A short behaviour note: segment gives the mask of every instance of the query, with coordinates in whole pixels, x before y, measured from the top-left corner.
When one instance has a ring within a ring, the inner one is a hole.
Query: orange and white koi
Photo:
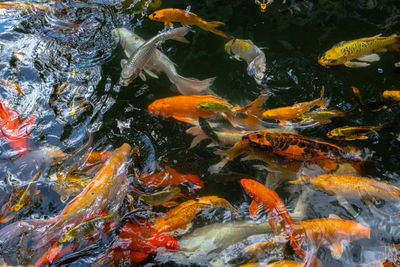
[[[321,108],[326,108],[327,104],[322,98],[324,94],[324,86],[321,91],[320,97],[316,99],[311,101],[298,103],[291,106],[276,108],[267,110],[263,112],[262,117],[265,119],[269,119],[278,120],[282,123],[280,124],[286,124],[285,120],[295,119],[299,117],[299,116],[307,111],[312,107],[314,106],[318,106]]]
[[[204,30],[209,31],[213,33],[221,36],[228,39],[234,38],[233,37],[222,31],[215,28],[221,27],[225,27],[225,23],[217,21],[208,22],[202,19],[197,15],[193,13],[186,10],[179,9],[173,8],[164,9],[158,10],[149,15],[149,19],[155,21],[164,22],[165,26],[169,28],[173,27],[171,22],[180,22],[183,26],[190,25],[195,25],[199,27]]]

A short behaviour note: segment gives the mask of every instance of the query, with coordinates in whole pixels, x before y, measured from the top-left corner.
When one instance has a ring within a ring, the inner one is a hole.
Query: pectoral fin
[[[139,75],[140,78],[144,81],[146,81],[146,76],[142,73],[144,72],[140,72]]]
[[[172,28],[172,23],[167,21],[165,22],[164,23],[165,27],[168,29]]]
[[[172,117],[177,120],[184,122],[189,123],[193,125],[198,125],[198,121],[193,119],[194,118],[184,117],[173,115]]]
[[[268,222],[271,227],[271,228],[276,235],[277,233],[276,224],[274,220],[271,216],[268,215]]]
[[[369,63],[361,62],[353,62],[349,61],[343,64],[346,65],[344,66],[351,68],[358,68],[367,67],[371,65]]]
[[[231,58],[229,59],[234,59],[240,61],[242,61],[238,55],[234,55],[229,57]]]
[[[371,54],[365,55],[361,57],[360,57],[356,59],[360,61],[371,62],[375,62],[380,60],[380,56],[377,54],[373,53]]]
[[[388,49],[386,48],[380,48],[373,50],[378,53],[383,53],[388,51]]]
[[[339,259],[341,256],[343,252],[343,247],[342,243],[333,243],[331,246],[331,254],[334,259]]]
[[[154,78],[157,79],[159,78],[159,76],[153,72],[148,69],[144,69],[144,70],[149,76]]]
[[[249,208],[249,214],[252,219],[255,219],[258,213],[259,205],[255,200],[253,200],[250,205]]]

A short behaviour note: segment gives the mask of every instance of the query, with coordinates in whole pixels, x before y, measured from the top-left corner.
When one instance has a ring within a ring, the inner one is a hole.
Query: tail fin
[[[322,109],[326,109],[328,105],[326,101],[322,100],[325,90],[324,85],[321,90],[320,96],[317,100],[317,104],[315,105],[317,105]]]
[[[251,103],[241,108],[240,111],[244,111],[252,114],[256,116],[260,116],[261,118],[262,113],[266,110],[263,108],[263,104],[269,99],[270,95],[265,91],[261,91],[259,96]]]
[[[186,130],[186,134],[189,134],[194,136],[194,137],[190,146],[189,149],[191,149],[197,146],[200,142],[209,138],[203,131],[201,127],[202,126],[194,126]]]
[[[204,80],[199,80],[191,78],[187,78],[183,77],[178,74],[177,74],[174,80],[174,83],[178,90],[182,95],[192,95],[207,94],[212,91],[208,88],[214,83],[215,77],[206,79]]]
[[[360,109],[362,110],[364,105],[364,103],[359,90],[357,87],[353,86],[351,86],[353,94],[353,99],[356,103],[356,104],[359,108]]]
[[[224,27],[226,26],[225,23],[217,21],[213,21],[211,22],[206,22],[206,24],[202,25],[197,25],[201,28],[205,30],[207,30],[213,33],[221,36],[228,39],[233,39],[234,37],[220,30],[215,29],[219,27]]]

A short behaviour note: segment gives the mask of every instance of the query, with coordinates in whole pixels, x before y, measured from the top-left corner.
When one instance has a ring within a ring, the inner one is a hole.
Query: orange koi
[[[32,12],[36,10],[48,11],[49,10],[49,6],[43,5],[38,3],[22,2],[5,1],[0,3],[0,8],[7,9],[14,9],[21,10],[29,12]]]
[[[112,152],[113,151],[93,151],[86,153],[86,154],[83,159],[80,167],[77,167],[81,170],[85,172],[97,172],[104,164],[107,159],[111,156]]]
[[[369,200],[373,199],[392,201],[400,201],[400,188],[392,185],[370,179],[370,178],[347,175],[324,174],[314,178],[306,177],[300,177],[298,180],[289,182],[296,184],[307,184],[314,189],[320,190],[331,195],[341,196],[347,198]]]
[[[396,101],[400,101],[400,90],[387,90],[383,92],[383,96],[384,98],[388,98],[392,99]]]
[[[14,92],[16,92],[23,96],[25,96],[25,94],[21,87],[18,84],[8,80],[0,79],[0,83],[4,85],[6,88]]]
[[[163,22],[168,29],[172,27],[172,22],[180,22],[184,26],[191,25],[195,25],[199,27],[204,30],[209,31],[213,33],[221,36],[228,39],[232,39],[233,37],[222,31],[215,28],[227,26],[222,22],[216,21],[208,22],[202,19],[197,15],[191,12],[185,10],[173,8],[168,8],[166,9],[158,10],[149,15],[149,19],[156,21]]]
[[[332,216],[329,218],[322,218],[296,222],[293,224],[294,230],[300,236],[301,244],[303,242],[316,248],[322,245],[331,247],[331,254],[335,259],[339,259],[343,252],[343,241],[352,242],[364,238],[370,238],[370,228],[362,225],[355,221],[342,219],[337,216]],[[289,238],[286,232],[281,232],[279,235],[274,237],[267,241],[253,244],[243,249],[245,252],[251,254],[257,254],[272,245],[278,242],[286,242]]]
[[[295,104],[291,106],[283,107],[272,109],[267,110],[261,114],[264,119],[269,119],[278,120],[282,123],[280,124],[286,124],[285,120],[295,119],[307,111],[312,107],[314,106],[318,106],[322,109],[326,108],[327,104],[322,98],[324,94],[324,86],[321,91],[320,97],[314,100],[307,102],[303,102]]]
[[[218,172],[227,163],[240,155],[247,153],[253,156],[249,159],[260,159],[285,172],[296,172],[302,166],[298,164],[304,162],[317,163],[323,170],[332,172],[338,168],[340,163],[349,162],[360,174],[368,164],[374,164],[373,162],[363,159],[352,157],[346,151],[339,147],[330,143],[320,141],[296,134],[282,133],[271,133],[264,131],[259,131],[246,135],[230,149],[224,152],[225,156],[222,161],[210,167],[209,170],[212,174]],[[290,169],[286,169],[279,166],[281,163],[288,164],[284,167],[293,167]],[[274,160],[273,156],[278,156],[281,160],[281,162]]]
[[[157,188],[168,185],[172,185],[177,186],[182,183],[189,182],[195,184],[191,189],[197,190],[202,189],[204,185],[203,181],[201,181],[199,177],[194,175],[188,174],[182,174],[171,168],[165,165],[164,169],[157,173],[140,177],[141,182],[147,186],[151,188]]]
[[[114,210],[118,208],[126,193],[128,181],[126,175],[127,161],[131,148],[129,144],[123,144],[120,148],[116,149],[107,161],[103,168],[97,174],[83,191],[66,205],[59,215],[50,219],[42,220],[27,220],[18,222],[8,225],[0,230],[0,241],[5,242],[12,240],[24,232],[31,232],[20,238],[35,239],[35,247],[38,251],[51,245],[53,241],[58,240],[64,230],[73,227],[88,218],[105,210],[108,206],[110,214],[114,213]],[[115,200],[113,204],[109,203]]]
[[[216,208],[221,207],[228,208],[235,217],[238,218],[240,217],[238,211],[226,200],[222,198],[215,196],[207,196],[205,197],[201,197],[194,200],[190,200],[182,203],[173,209],[167,212],[165,216],[158,218],[154,223],[154,228],[160,231],[164,231],[173,234],[177,234],[181,233],[200,211],[213,207]]]
[[[173,237],[162,231],[155,229],[150,223],[140,220],[134,224],[126,223],[123,227],[117,238],[109,248],[99,256],[95,263],[99,266],[108,266],[111,262],[118,265],[122,262],[125,262],[127,257],[132,263],[136,263],[140,262],[146,258],[151,254],[157,254],[161,252],[176,252],[178,248],[178,241],[173,238]]]
[[[155,101],[149,105],[148,110],[154,114],[167,117],[172,116],[174,119],[196,125],[199,117],[206,118],[210,118],[220,114],[227,119],[234,126],[238,126],[238,123],[247,126],[257,126],[261,125],[261,115],[263,111],[262,105],[269,96],[261,91],[261,95],[249,105],[243,107],[235,106],[235,107],[223,99],[208,95],[177,96],[160,99]],[[214,103],[221,104],[228,109],[222,112],[209,109],[202,108],[200,104],[205,104]]]
[[[5,138],[13,149],[19,152],[20,157],[24,155],[28,152],[29,143],[26,137],[30,134],[32,128],[35,122],[35,116],[36,115],[32,114],[24,121],[18,113],[8,102],[1,98],[0,99],[0,138]]]
[[[319,259],[303,250],[300,246],[298,242],[299,236],[297,232],[294,228],[292,220],[285,206],[275,191],[271,190],[257,181],[250,179],[241,179],[240,182],[246,193],[250,195],[254,199],[250,205],[249,210],[250,215],[253,216],[258,212],[258,205],[261,204],[264,209],[268,214],[268,221],[272,229],[276,232],[276,224],[280,223],[285,233],[289,236],[290,240],[290,244],[295,251],[301,258],[307,262],[310,261],[310,264],[314,266],[318,266]]]

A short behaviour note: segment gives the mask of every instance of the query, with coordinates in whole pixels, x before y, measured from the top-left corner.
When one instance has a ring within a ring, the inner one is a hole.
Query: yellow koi
[[[341,42],[335,45],[330,49],[324,53],[318,61],[319,64],[325,67],[333,65],[344,65],[351,68],[366,67],[370,65],[368,62],[378,61],[381,58],[376,54],[371,52],[385,52],[387,47],[394,44],[399,41],[399,36],[395,34],[387,37],[384,37],[380,34],[375,36],[348,41]],[[353,59],[356,59],[362,62],[352,62]]]

